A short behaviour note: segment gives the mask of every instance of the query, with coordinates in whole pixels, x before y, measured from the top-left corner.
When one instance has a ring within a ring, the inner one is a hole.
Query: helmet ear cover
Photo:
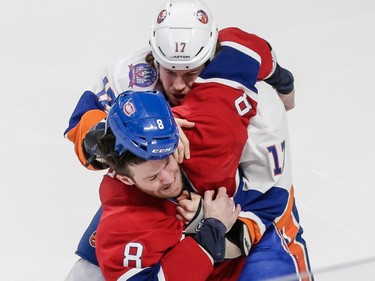
[[[192,0],[176,1],[170,0],[163,5],[159,14],[156,20],[151,27],[150,43],[153,55],[156,61],[165,68],[173,70],[183,70],[194,69],[199,67],[212,59],[215,54],[218,35],[218,29],[210,11],[204,3],[198,0]]]
[[[126,91],[118,96],[108,114],[107,121],[107,129],[110,128],[115,137],[115,150],[120,156],[127,150],[131,152],[137,156],[147,160],[163,159],[172,154],[177,147],[179,139],[178,129],[169,106],[162,93],[157,91],[150,91],[140,92]]]

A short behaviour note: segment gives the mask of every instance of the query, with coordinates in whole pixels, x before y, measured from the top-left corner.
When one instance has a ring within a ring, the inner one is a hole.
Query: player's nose
[[[186,84],[183,78],[179,76],[178,76],[174,79],[173,83],[173,87],[174,87],[176,91],[182,91],[186,86]]]

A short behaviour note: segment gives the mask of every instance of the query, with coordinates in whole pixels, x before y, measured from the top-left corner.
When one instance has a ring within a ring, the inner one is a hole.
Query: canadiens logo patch
[[[158,15],[157,19],[157,23],[159,24],[163,22],[167,15],[167,11],[166,10],[162,10]]]
[[[152,85],[156,82],[157,78],[157,74],[156,69],[155,69],[151,67],[146,63],[141,63],[133,66],[134,65],[129,65],[129,83],[128,88],[132,88],[135,86],[143,88],[148,87]]]
[[[89,239],[89,243],[94,249],[96,246],[96,231],[94,231],[91,235]]]
[[[198,223],[196,226],[195,231],[197,232],[201,231],[200,230],[203,225],[205,219],[203,217]]]
[[[198,11],[197,12],[197,17],[199,21],[203,24],[207,24],[209,20],[208,17],[207,13],[205,11],[201,10],[200,10]]]
[[[135,113],[136,110],[135,109],[134,105],[129,101],[125,103],[123,107],[123,110],[126,115],[130,117],[131,115]]]

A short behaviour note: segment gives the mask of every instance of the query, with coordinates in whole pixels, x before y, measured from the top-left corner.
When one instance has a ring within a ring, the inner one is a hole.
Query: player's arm
[[[138,243],[137,241],[131,242],[121,245],[112,244],[119,249],[122,255],[127,255],[120,261],[114,259],[109,251],[105,252],[107,260],[102,262],[100,248],[96,247],[100,265],[103,275],[107,281],[128,280],[128,279],[142,281],[153,280],[174,281],[172,280],[187,281],[194,280],[199,281],[203,281],[207,279],[213,268],[213,261],[209,254],[201,247],[193,237],[188,237],[177,243],[170,248],[165,250],[166,254],[160,257],[160,252],[156,251],[147,256],[147,249],[151,247],[147,246],[145,239],[149,239],[153,243],[159,243],[165,246],[169,235],[162,237],[152,229],[145,228],[145,231],[149,231],[150,235],[143,234],[142,239],[142,243]],[[112,267],[109,263],[116,263]],[[134,235],[134,231],[129,233]],[[145,262],[147,258],[150,262]]]
[[[70,119],[69,123],[69,127],[65,130],[64,134],[74,145],[74,149],[77,156],[82,165],[90,169],[94,170],[98,168],[91,165],[88,161],[90,157],[87,152],[84,145],[84,140],[87,135],[95,126],[97,124],[107,116],[107,114],[104,109],[104,108],[98,100],[96,95],[90,91],[86,91],[81,97]]]
[[[110,81],[105,74],[101,74],[97,83],[91,88],[85,91],[80,98],[70,118],[68,128],[64,131],[64,136],[74,143],[74,149],[77,156],[82,165],[92,170],[102,169],[104,168],[99,162],[91,161],[92,159],[91,148],[88,148],[88,144],[84,145],[84,141],[89,132],[89,143],[93,143],[97,136],[95,130],[98,129],[97,124],[107,116],[107,113],[115,98],[115,94],[110,85]],[[102,73],[108,73],[107,69]]]
[[[215,189],[220,186],[225,186],[228,190],[228,194],[234,195],[236,188],[236,178],[237,170],[244,145],[247,139],[247,126],[251,117],[255,111],[254,106],[251,106],[251,100],[243,91],[215,83],[210,84],[203,84],[192,91],[186,99],[184,105],[172,108],[176,117],[185,118],[195,123],[194,127],[185,131],[190,143],[191,151],[191,158],[185,161],[181,164],[192,183],[199,192]],[[217,98],[219,92],[223,93],[224,97]],[[200,99],[204,100],[208,103],[203,105]],[[190,102],[190,99],[196,100],[196,102]],[[235,104],[239,105],[237,108]]]
[[[236,174],[243,148],[248,136],[247,129],[251,118],[256,114],[257,98],[255,85],[260,65],[259,59],[249,48],[229,43],[223,45],[221,50],[202,72],[181,106],[173,107],[172,110],[177,118],[183,118],[195,123],[195,127],[184,130],[190,144],[191,158],[182,163],[183,168],[197,190],[201,192],[224,186],[228,189],[228,194],[234,195],[236,187]]]
[[[253,34],[248,33],[238,28],[227,28],[220,31],[219,36],[219,40],[224,44],[231,44],[225,42],[233,42],[246,47],[254,52],[260,58],[259,61],[260,65],[259,68],[258,81],[264,81],[274,87],[282,100],[287,110],[294,108],[294,97],[295,93],[294,88],[294,78],[291,72],[287,69],[281,66],[278,62],[274,51],[269,43],[264,39]]]
[[[234,199],[236,203],[241,205],[242,209],[239,218],[231,229],[226,235],[226,258],[234,258],[240,256],[247,256],[252,245],[258,243],[266,230],[276,221],[280,229],[285,226],[286,222],[289,218],[293,204],[294,192],[293,188],[287,189],[275,186],[263,191],[252,190],[244,187],[245,182],[241,181]],[[197,231],[204,218],[203,206],[200,203],[200,197],[193,193],[190,200],[187,196],[182,195],[179,202],[178,210],[178,214],[181,220],[188,222],[185,232],[190,235]]]
[[[279,94],[290,94],[294,89],[294,78],[291,72],[285,68],[281,67],[277,60],[275,53],[270,44],[264,39],[253,34],[251,34],[237,28],[228,28],[221,31],[220,34],[219,40],[224,41],[233,41],[248,48],[258,55],[260,59],[259,61],[260,65],[257,79],[262,80],[274,87]]]
[[[225,235],[231,228],[236,220],[241,209],[239,205],[235,206],[233,200],[228,196],[224,187],[220,187],[216,192],[212,190],[205,192],[203,200],[204,219],[201,226],[196,234],[186,238],[167,254],[162,258],[161,263],[164,269],[164,272],[170,272],[169,277],[174,280],[195,280],[193,276],[188,276],[188,279],[183,273],[188,265],[194,257],[189,254],[189,249],[187,248],[181,251],[180,247],[195,247],[191,242],[192,237],[202,250],[212,259],[216,262],[220,262],[224,260],[225,252]],[[171,261],[172,268],[167,265],[167,261]],[[175,261],[183,258],[181,263]],[[197,281],[204,276],[199,275]],[[185,255],[189,256],[187,260]],[[196,265],[200,268],[199,264]]]
[[[261,192],[243,187],[246,183],[242,178],[234,198],[235,202],[241,205],[242,209],[239,218],[231,229],[226,235],[226,258],[234,258],[241,255],[246,256],[249,254],[251,246],[259,242],[266,229],[275,222],[283,228],[288,215],[293,204],[293,189],[287,190],[287,189],[274,186]],[[197,194],[193,193],[189,194],[185,192],[178,199],[177,213],[178,218],[187,224],[185,231],[187,235],[194,235],[198,230],[201,223],[204,219],[204,210],[201,197]]]
[[[250,240],[245,243],[250,242],[250,246],[259,242],[265,232],[275,221],[281,229],[283,227],[288,219],[292,209],[294,200],[294,192],[293,187],[289,190],[280,187],[274,186],[264,192],[255,190],[247,190],[240,186],[234,198],[235,202],[242,205],[242,211],[239,217],[239,221],[236,226],[231,230],[230,237],[233,243],[242,246],[245,242],[241,240],[241,235],[244,235],[243,231],[243,227],[246,226]]]
[[[278,94],[284,105],[286,110],[292,110],[295,106],[295,100],[294,79],[293,74],[288,70],[282,67],[276,62],[276,67],[271,76],[263,80],[275,88]]]

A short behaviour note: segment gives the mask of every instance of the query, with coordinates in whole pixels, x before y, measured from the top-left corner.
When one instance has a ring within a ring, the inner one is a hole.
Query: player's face
[[[172,155],[167,158],[160,160],[150,160],[143,163],[142,164],[128,167],[133,175],[131,179],[126,177],[120,176],[121,177],[126,178],[131,182],[124,182],[127,184],[132,184],[144,192],[152,196],[160,198],[174,198],[181,194],[183,188],[181,175],[178,163]],[[124,181],[120,177],[120,180]]]
[[[204,65],[192,70],[171,70],[163,67],[160,64],[159,69],[160,73],[159,74],[160,80],[170,103],[174,106],[176,105],[180,105],[185,97],[186,94],[191,90],[193,83],[204,68]]]

